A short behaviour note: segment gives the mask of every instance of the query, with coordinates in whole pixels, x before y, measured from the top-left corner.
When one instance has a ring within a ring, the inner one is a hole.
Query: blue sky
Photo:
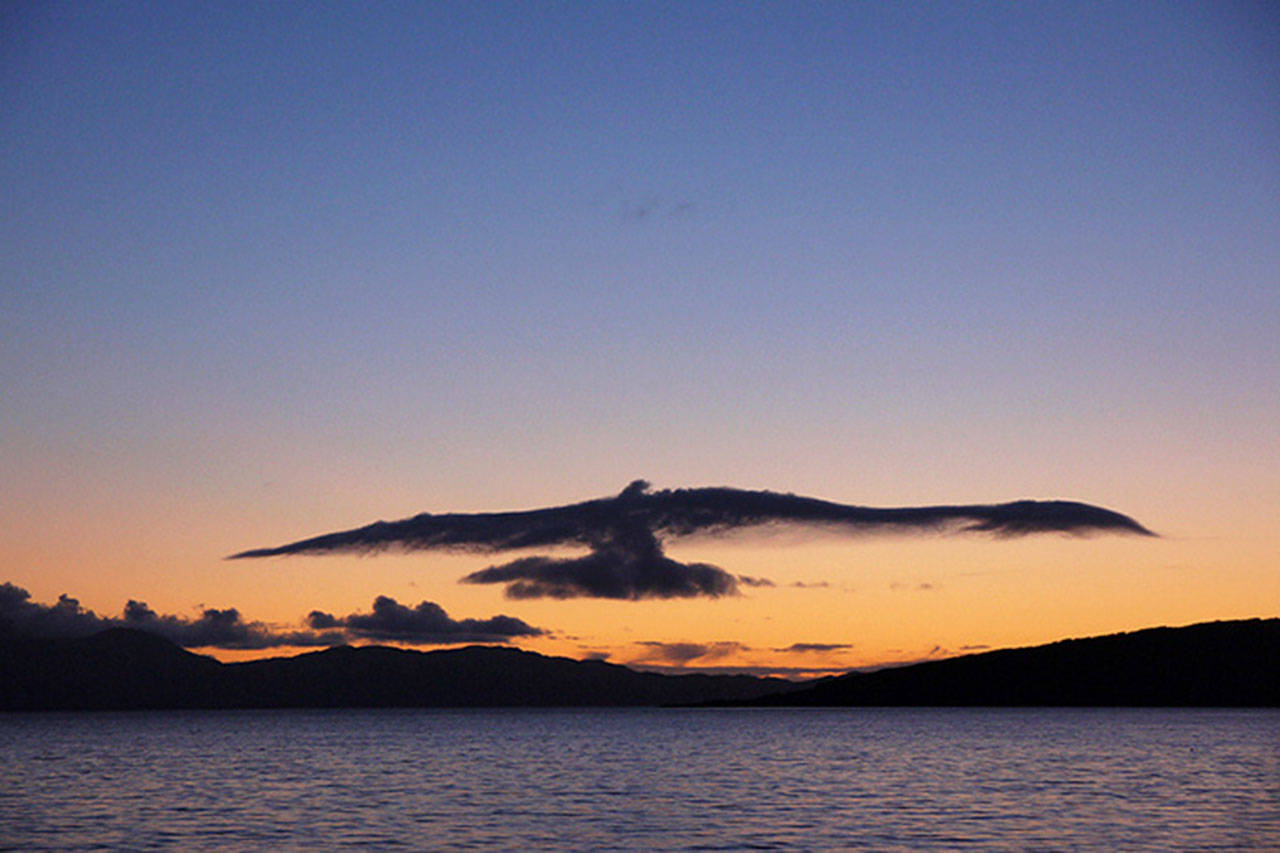
[[[106,519],[86,550],[165,512],[198,535],[180,584],[218,588],[213,560],[238,548],[425,509],[509,509],[611,493],[638,476],[662,486],[720,484],[793,490],[867,505],[1066,496],[1115,506],[1154,526],[1199,531],[1206,492],[1229,495],[1238,515],[1202,527],[1256,538],[1280,502],[1274,482],[1280,378],[1280,78],[1276,75],[1278,16],[1264,4],[656,4],[124,4],[8,5],[0,55],[0,386],[0,456],[11,502],[3,526],[25,545],[7,560],[16,581],[75,580],[62,532],[87,515]],[[177,551],[136,545],[131,562],[171,565]]]

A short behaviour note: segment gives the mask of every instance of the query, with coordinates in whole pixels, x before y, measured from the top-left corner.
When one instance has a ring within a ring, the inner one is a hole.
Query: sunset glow
[[[398,640],[370,629],[345,641],[431,647],[484,637],[542,653],[659,668],[773,672],[794,677],[1163,625],[1280,615],[1280,97],[1274,12],[1249,5],[942,4],[423,4],[362,6],[319,4],[21,4],[1,13],[0,182],[7,204],[0,231],[0,577],[46,608],[66,594],[101,618],[121,618],[130,600],[184,623],[213,608],[280,634],[362,624],[381,595],[436,619],[460,639]],[[661,539],[664,557],[759,580],[717,597],[507,598],[502,585],[458,581],[522,557],[590,554],[572,541],[500,554],[458,550],[226,558],[231,554],[416,515],[531,510],[614,496],[639,477],[661,490],[727,486],[875,508],[1070,500],[1126,514],[1158,535],[828,532],[782,525]],[[315,650],[286,643],[194,647],[225,661]]]

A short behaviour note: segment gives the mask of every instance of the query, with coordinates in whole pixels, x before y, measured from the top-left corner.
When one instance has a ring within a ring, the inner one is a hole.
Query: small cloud
[[[472,619],[453,620],[437,603],[423,601],[411,608],[387,596],[379,596],[374,600],[372,613],[353,613],[341,618],[319,611],[312,611],[307,620],[312,629],[343,629],[353,637],[383,640],[424,643],[488,642],[505,642],[517,636],[542,636],[544,632],[514,617],[501,615],[482,620]]]
[[[964,645],[960,646],[960,651],[976,651],[987,650],[991,648],[991,646],[986,644],[972,644],[970,645]]]
[[[796,581],[789,585],[794,588],[807,589],[825,589],[830,587],[832,585],[827,581],[808,582],[800,581]]]
[[[621,220],[625,222],[639,222],[661,217],[666,218],[674,218],[692,213],[697,208],[693,202],[685,200],[674,202],[668,201],[654,195],[635,199],[627,199],[620,202],[619,207]]]
[[[657,209],[658,203],[655,198],[648,198],[640,201],[633,201],[624,203],[621,214],[621,218],[625,221],[638,221],[648,219]]]

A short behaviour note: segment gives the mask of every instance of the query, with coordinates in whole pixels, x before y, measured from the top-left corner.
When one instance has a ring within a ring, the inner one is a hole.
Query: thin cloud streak
[[[801,643],[799,642],[787,647],[774,649],[774,651],[785,653],[823,653],[835,651],[848,650],[852,648],[852,644],[844,643]]]
[[[736,641],[723,641],[707,643],[647,641],[640,641],[636,644],[647,648],[646,654],[633,663],[660,661],[666,664],[682,665],[695,660],[718,660],[743,651],[751,651],[750,647]]]
[[[806,680],[825,676],[842,675],[859,669],[846,666],[816,667],[751,665],[733,666],[688,666],[655,664],[639,662],[627,662],[626,666],[634,670],[664,675],[704,675],[727,676],[745,675],[757,677],[776,677],[791,680]]]
[[[708,563],[681,563],[664,555],[661,540],[700,534],[718,535],[762,525],[800,525],[817,527],[834,534],[901,533],[974,533],[1008,537],[1053,532],[1080,535],[1099,533],[1155,535],[1133,519],[1110,510],[1077,502],[1024,500],[1005,504],[878,508],[847,505],[788,494],[721,487],[650,491],[648,482],[636,480],[615,497],[529,511],[435,515],[428,513],[393,522],[379,521],[363,527],[331,533],[275,547],[251,549],[231,556],[231,560],[296,554],[371,553],[393,548],[410,551],[435,549],[489,553],[538,547],[587,546],[591,553],[577,558],[526,557],[468,574],[463,583],[503,583],[510,598],[604,598],[621,599],[719,597],[740,594],[741,586],[772,586],[768,579],[734,575]]]

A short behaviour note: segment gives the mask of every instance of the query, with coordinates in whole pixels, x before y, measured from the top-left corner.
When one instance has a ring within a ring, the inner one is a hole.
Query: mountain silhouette
[[[1000,650],[827,679],[802,689],[740,704],[786,706],[1280,706],[1280,619],[1207,622],[1179,628],[1162,627],[1091,638],[1066,640],[1035,647]]]
[[[775,706],[917,705],[922,706],[1280,706],[1280,619],[1253,619],[1138,631],[972,655],[800,683],[751,676],[669,675],[641,672],[601,661],[578,661],[504,647],[474,646],[426,653],[386,647],[338,647],[291,657],[226,664],[185,650],[158,636],[131,629],[111,629],[79,640],[0,636],[0,710],[192,709],[197,708],[412,707],[740,705]]]
[[[158,636],[131,629],[112,629],[81,639],[0,638],[0,710],[54,710],[196,708],[584,706],[650,706],[750,699],[798,686],[781,679],[746,676],[666,675],[634,671],[616,664],[551,657],[511,648],[477,646],[428,652],[382,647],[338,647],[291,657],[225,664],[187,651]]]

